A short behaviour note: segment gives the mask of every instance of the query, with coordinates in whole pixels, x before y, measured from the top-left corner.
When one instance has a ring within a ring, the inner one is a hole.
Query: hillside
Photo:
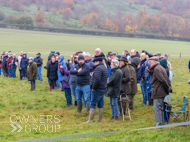
[[[188,32],[190,29],[190,2],[187,0],[180,1],[172,0],[125,0],[82,0],[0,0],[0,23],[13,24],[18,24],[36,26],[53,27],[66,28],[68,27],[84,29],[92,29],[105,30],[119,32],[142,33],[156,34],[163,35],[181,37],[190,37],[190,33]]]

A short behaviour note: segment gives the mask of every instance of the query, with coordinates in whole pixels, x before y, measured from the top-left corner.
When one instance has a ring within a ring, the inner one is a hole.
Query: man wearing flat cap
[[[33,57],[30,57],[29,60],[29,67],[27,77],[28,77],[28,81],[30,81],[31,85],[31,91],[35,90],[36,84],[35,85],[35,81],[37,78],[37,67],[36,63],[34,63],[33,59],[34,61]]]
[[[102,57],[98,57],[93,60],[95,67],[94,71],[92,75],[91,83],[90,84],[92,92],[91,97],[91,103],[90,107],[89,120],[88,119],[87,123],[92,123],[94,118],[96,105],[98,105],[98,118],[97,122],[101,122],[102,121],[104,106],[104,94],[106,93],[107,89],[107,79],[108,73],[107,69],[102,62],[103,58]]]
[[[153,56],[158,58],[159,60],[163,59],[161,58],[161,54],[162,53],[158,52],[154,54],[153,55]]]
[[[164,113],[163,109],[164,105],[164,97],[168,95],[171,90],[171,84],[168,76],[165,69],[158,63],[159,59],[158,57],[153,57],[149,59],[149,63],[151,67],[150,72],[152,79],[152,83],[151,94],[152,92],[151,96],[153,100],[154,111],[156,122],[156,126],[159,126],[164,125]]]
[[[127,65],[128,61],[126,57],[122,57],[118,60],[120,63],[120,69],[122,72],[122,81],[121,85],[120,94],[121,98],[126,98],[129,93],[130,95],[131,90],[130,83],[130,71]],[[122,99],[121,101],[119,96],[118,101],[118,105],[120,113],[120,116],[125,115],[126,115],[126,102],[122,102],[122,106],[121,103]],[[123,111],[124,114],[122,114],[122,109]]]

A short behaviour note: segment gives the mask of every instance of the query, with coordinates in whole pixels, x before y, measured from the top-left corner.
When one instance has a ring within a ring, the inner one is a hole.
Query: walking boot
[[[85,123],[92,123],[93,121],[93,120],[95,113],[95,109],[91,108],[90,107],[89,120]]]
[[[54,90],[57,90],[57,87],[55,85]]]
[[[75,106],[77,106],[77,101],[75,101]]]
[[[98,120],[95,122],[102,122],[102,120],[104,108],[99,108],[98,111]]]
[[[116,120],[118,120],[118,116],[114,116],[114,120],[118,121]]]
[[[35,90],[33,88],[33,84],[31,84],[31,91]]]
[[[81,113],[82,109],[82,104],[77,104],[77,113]]]
[[[50,85],[49,88],[49,92],[51,92],[52,87]]]
[[[90,109],[90,104],[86,104],[86,112],[88,113]]]

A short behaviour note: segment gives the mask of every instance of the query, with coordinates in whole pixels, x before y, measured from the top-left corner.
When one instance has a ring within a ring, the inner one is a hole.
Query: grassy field
[[[46,76],[46,70],[42,70],[44,81],[42,82],[37,81],[37,86],[36,91],[32,92],[30,90],[30,83],[27,81],[20,81],[18,77],[19,75],[17,70],[17,79],[11,79],[0,76],[0,141],[22,140],[27,139],[51,137],[104,132],[130,130],[140,128],[155,126],[155,119],[152,107],[141,105],[142,101],[142,96],[139,90],[135,97],[135,110],[132,114],[132,122],[127,117],[124,122],[120,119],[119,121],[113,121],[109,120],[111,113],[111,109],[109,103],[109,98],[105,98],[105,108],[103,122],[99,124],[95,123],[89,124],[84,124],[88,119],[88,115],[83,108],[82,114],[77,114],[75,106],[67,107],[64,93],[59,90],[48,92],[48,84]],[[175,74],[173,82],[173,92],[171,102],[174,110],[180,109],[183,96],[190,96],[189,85],[186,83],[189,78],[189,72],[187,67],[190,53],[189,47],[190,43],[188,42],[142,39],[108,37],[88,36],[40,32],[36,32],[5,29],[0,29],[0,52],[10,50],[18,55],[21,50],[27,52],[29,56],[35,56],[36,52],[41,52],[45,63],[47,60],[47,56],[51,50],[59,51],[68,59],[70,55],[77,51],[82,50],[87,52],[94,53],[95,48],[101,48],[104,53],[111,51],[118,52],[119,54],[126,49],[130,50],[134,48],[140,52],[144,49],[152,53],[158,51],[163,53],[167,53],[171,56],[169,60],[172,65],[172,70]],[[160,129],[156,130],[130,131],[120,133],[76,139],[71,139],[67,141],[157,141],[190,141],[190,127],[176,127],[174,128]],[[25,129],[20,132],[11,132],[13,129],[10,124],[15,124],[16,119],[16,115],[19,120],[16,124],[18,124]],[[47,125],[50,129],[53,127],[53,131],[47,131]],[[182,58],[179,58],[180,51],[182,54]],[[98,116],[96,110],[95,121]],[[25,121],[23,115],[27,117]],[[58,120],[56,115],[60,116]],[[54,121],[52,124],[50,120]],[[33,128],[39,128],[36,130]]]

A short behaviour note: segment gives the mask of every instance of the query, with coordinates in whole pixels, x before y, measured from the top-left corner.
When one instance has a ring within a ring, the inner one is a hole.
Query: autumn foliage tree
[[[44,12],[42,10],[38,10],[36,14],[35,21],[39,23],[43,23],[45,18],[44,16]]]

